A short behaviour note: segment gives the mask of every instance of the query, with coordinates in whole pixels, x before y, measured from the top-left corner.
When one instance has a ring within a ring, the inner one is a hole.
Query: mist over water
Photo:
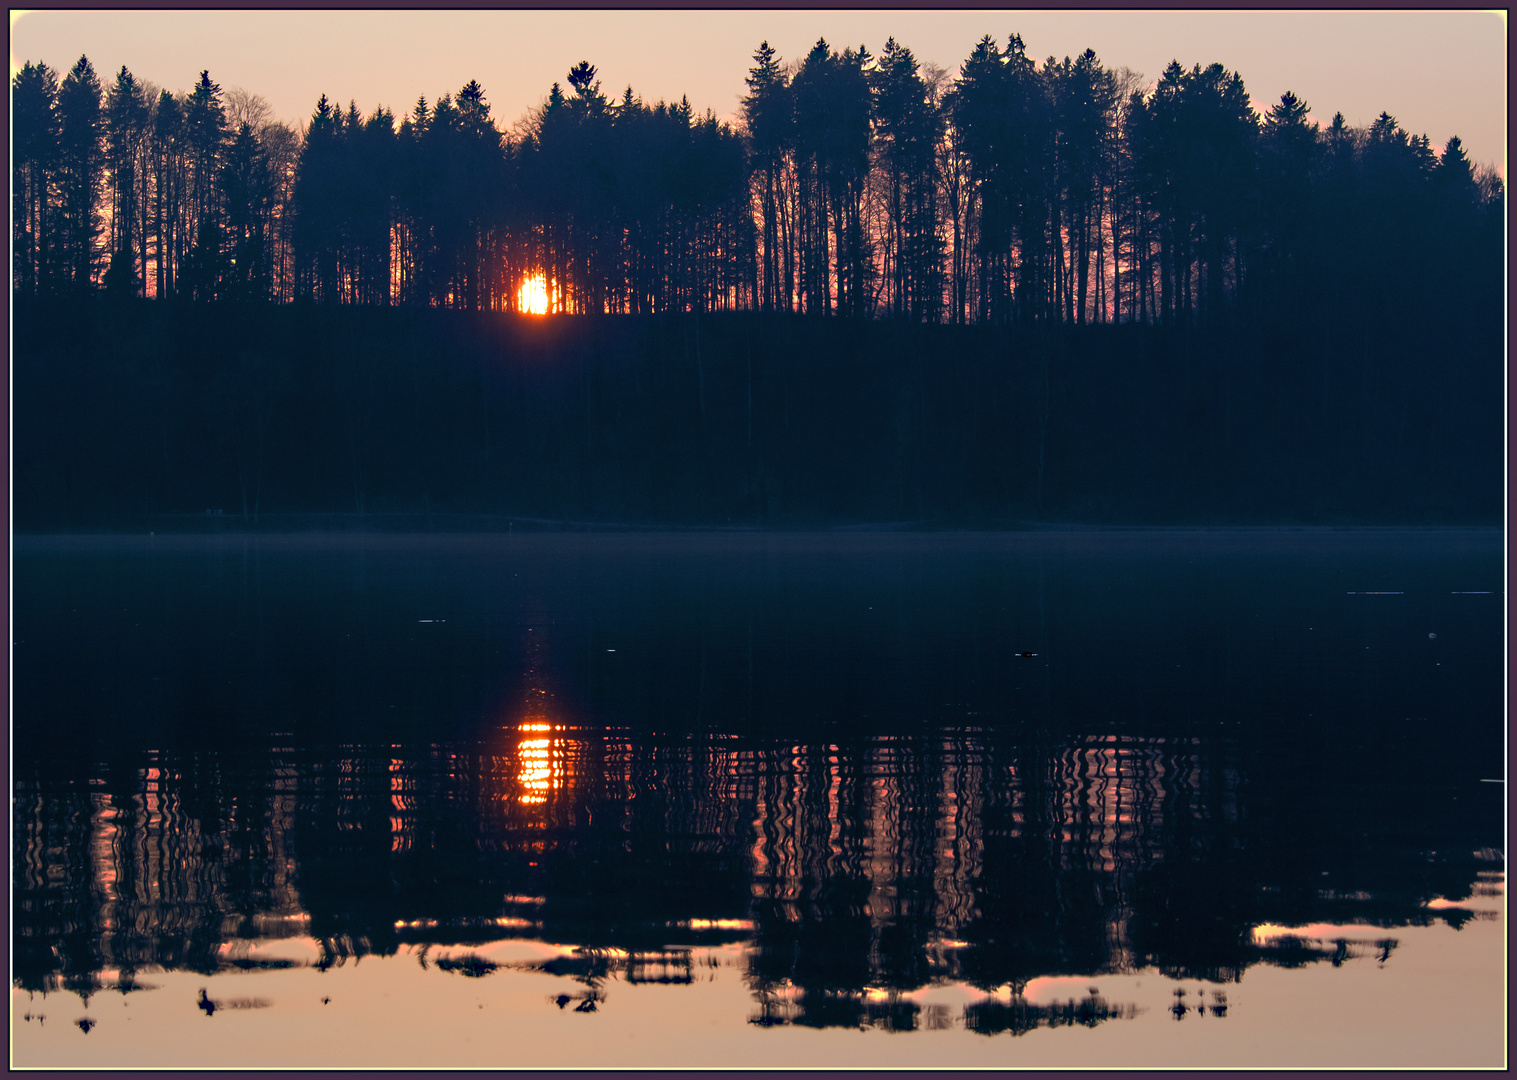
[[[1124,980],[1147,972],[1175,983],[1174,1016],[1237,1023],[1264,971],[1373,970],[1392,988],[1416,935],[1488,921],[1503,869],[1502,537],[1482,530],[1215,530],[981,534],[710,534],[17,538],[15,555],[14,980],[29,995],[123,993],[191,972],[210,980],[179,1022],[251,1018],[228,1002],[296,1008],[257,981],[417,957],[417,977],[498,987],[529,972],[559,988],[532,1008],[613,1015],[634,987],[674,987],[728,1025],[994,1034],[1063,1027],[1141,1030],[1155,1008]],[[530,961],[509,950],[553,944]],[[253,972],[233,993],[220,977]]]

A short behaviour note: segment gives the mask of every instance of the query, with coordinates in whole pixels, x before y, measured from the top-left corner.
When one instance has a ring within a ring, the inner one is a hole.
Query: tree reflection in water
[[[130,989],[135,972],[156,967],[210,972],[290,962],[249,959],[248,942],[294,936],[320,942],[322,966],[410,945],[468,945],[515,936],[578,944],[579,951],[534,966],[579,981],[578,1007],[592,1007],[605,978],[690,984],[693,948],[743,941],[756,1023],[929,1029],[943,1019],[911,995],[946,982],[1012,995],[966,1007],[964,1025],[981,1033],[1121,1018],[1132,1010],[1096,996],[1038,1005],[1019,997],[1029,981],[1048,974],[1115,974],[1152,966],[1176,978],[1232,982],[1251,964],[1341,963],[1351,956],[1391,956],[1395,936],[1353,943],[1253,931],[1272,922],[1366,923],[1389,927],[1468,919],[1466,909],[1424,907],[1430,889],[1467,896],[1485,866],[1477,851],[1430,858],[1419,849],[1400,852],[1401,864],[1338,865],[1243,858],[1263,847],[1236,745],[1106,736],[1055,746],[971,729],[813,744],[715,736],[660,739],[535,717],[502,728],[496,741],[463,745],[346,745],[334,755],[274,749],[262,757],[152,754],[82,780],[35,772],[17,777],[16,981],[24,989]],[[439,969],[478,977],[491,971],[465,957],[434,961]],[[1322,890],[1323,875],[1346,887]]]
[[[1258,536],[674,539],[286,540],[53,550],[17,554],[12,970],[21,989],[131,992],[152,967],[208,973],[293,962],[260,942],[310,942],[317,967],[408,949],[445,977],[499,979],[466,957],[508,937],[575,947],[532,964],[565,979],[565,1009],[600,1002],[607,979],[696,985],[704,948],[738,945],[755,1023],[931,1029],[945,1020],[986,1032],[1125,1016],[1083,985],[1054,1000],[1029,992],[1038,979],[1149,971],[1220,987],[1254,965],[1396,964],[1397,928],[1475,918],[1460,902],[1498,884],[1502,857],[1500,768],[1501,596],[1450,592],[1500,581],[1500,536],[1268,534]],[[1180,1017],[1226,1017],[1226,1003],[1190,997]],[[1345,592],[1343,581],[1403,589],[1393,597]]]

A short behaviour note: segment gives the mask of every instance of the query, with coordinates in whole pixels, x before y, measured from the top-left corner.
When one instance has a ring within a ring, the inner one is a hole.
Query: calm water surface
[[[1502,1065],[1505,1060],[1503,570],[1500,532],[1303,530],[1014,534],[16,538],[14,554],[12,1061],[14,1065]]]

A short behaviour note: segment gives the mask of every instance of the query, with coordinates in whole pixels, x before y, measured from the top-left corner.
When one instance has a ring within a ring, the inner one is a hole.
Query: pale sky
[[[239,87],[266,97],[278,118],[297,125],[309,117],[320,94],[370,113],[377,104],[404,114],[421,94],[432,100],[477,78],[498,121],[510,124],[531,108],[581,59],[596,65],[604,92],[617,97],[628,83],[647,101],[689,99],[696,111],[735,116],[754,49],[766,38],[786,61],[801,57],[819,36],[835,47],[867,45],[873,53],[892,35],[919,58],[956,72],[980,36],[1021,34],[1029,54],[1040,61],[1093,49],[1107,67],[1133,68],[1153,82],[1172,58],[1187,66],[1217,61],[1240,74],[1261,111],[1288,89],[1308,102],[1319,124],[1341,111],[1351,126],[1363,126],[1387,110],[1412,134],[1427,134],[1437,148],[1459,134],[1472,161],[1506,167],[1506,14],[1474,11],[978,11],[878,10],[574,11],[206,11],[45,10],[11,14],[11,73],[29,59],[65,71],[86,54],[105,83],[124,63],[137,78],[173,90],[189,89],[203,68],[225,88]]]

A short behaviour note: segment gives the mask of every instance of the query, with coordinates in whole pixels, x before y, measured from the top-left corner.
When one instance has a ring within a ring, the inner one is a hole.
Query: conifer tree
[[[13,253],[13,287],[22,294],[46,293],[53,288],[54,250],[58,243],[54,193],[59,161],[58,79],[47,64],[26,62],[12,83]]]
[[[60,277],[74,291],[88,290],[94,286],[100,259],[99,239],[101,231],[99,201],[104,179],[102,96],[101,84],[87,58],[82,55],[58,88],[58,154]]]
[[[105,120],[106,165],[109,173],[108,215],[110,228],[107,249],[109,253],[108,286],[132,294],[140,292],[140,271],[137,261],[138,242],[143,232],[139,174],[147,128],[149,107],[141,88],[124,64],[106,95]]]

